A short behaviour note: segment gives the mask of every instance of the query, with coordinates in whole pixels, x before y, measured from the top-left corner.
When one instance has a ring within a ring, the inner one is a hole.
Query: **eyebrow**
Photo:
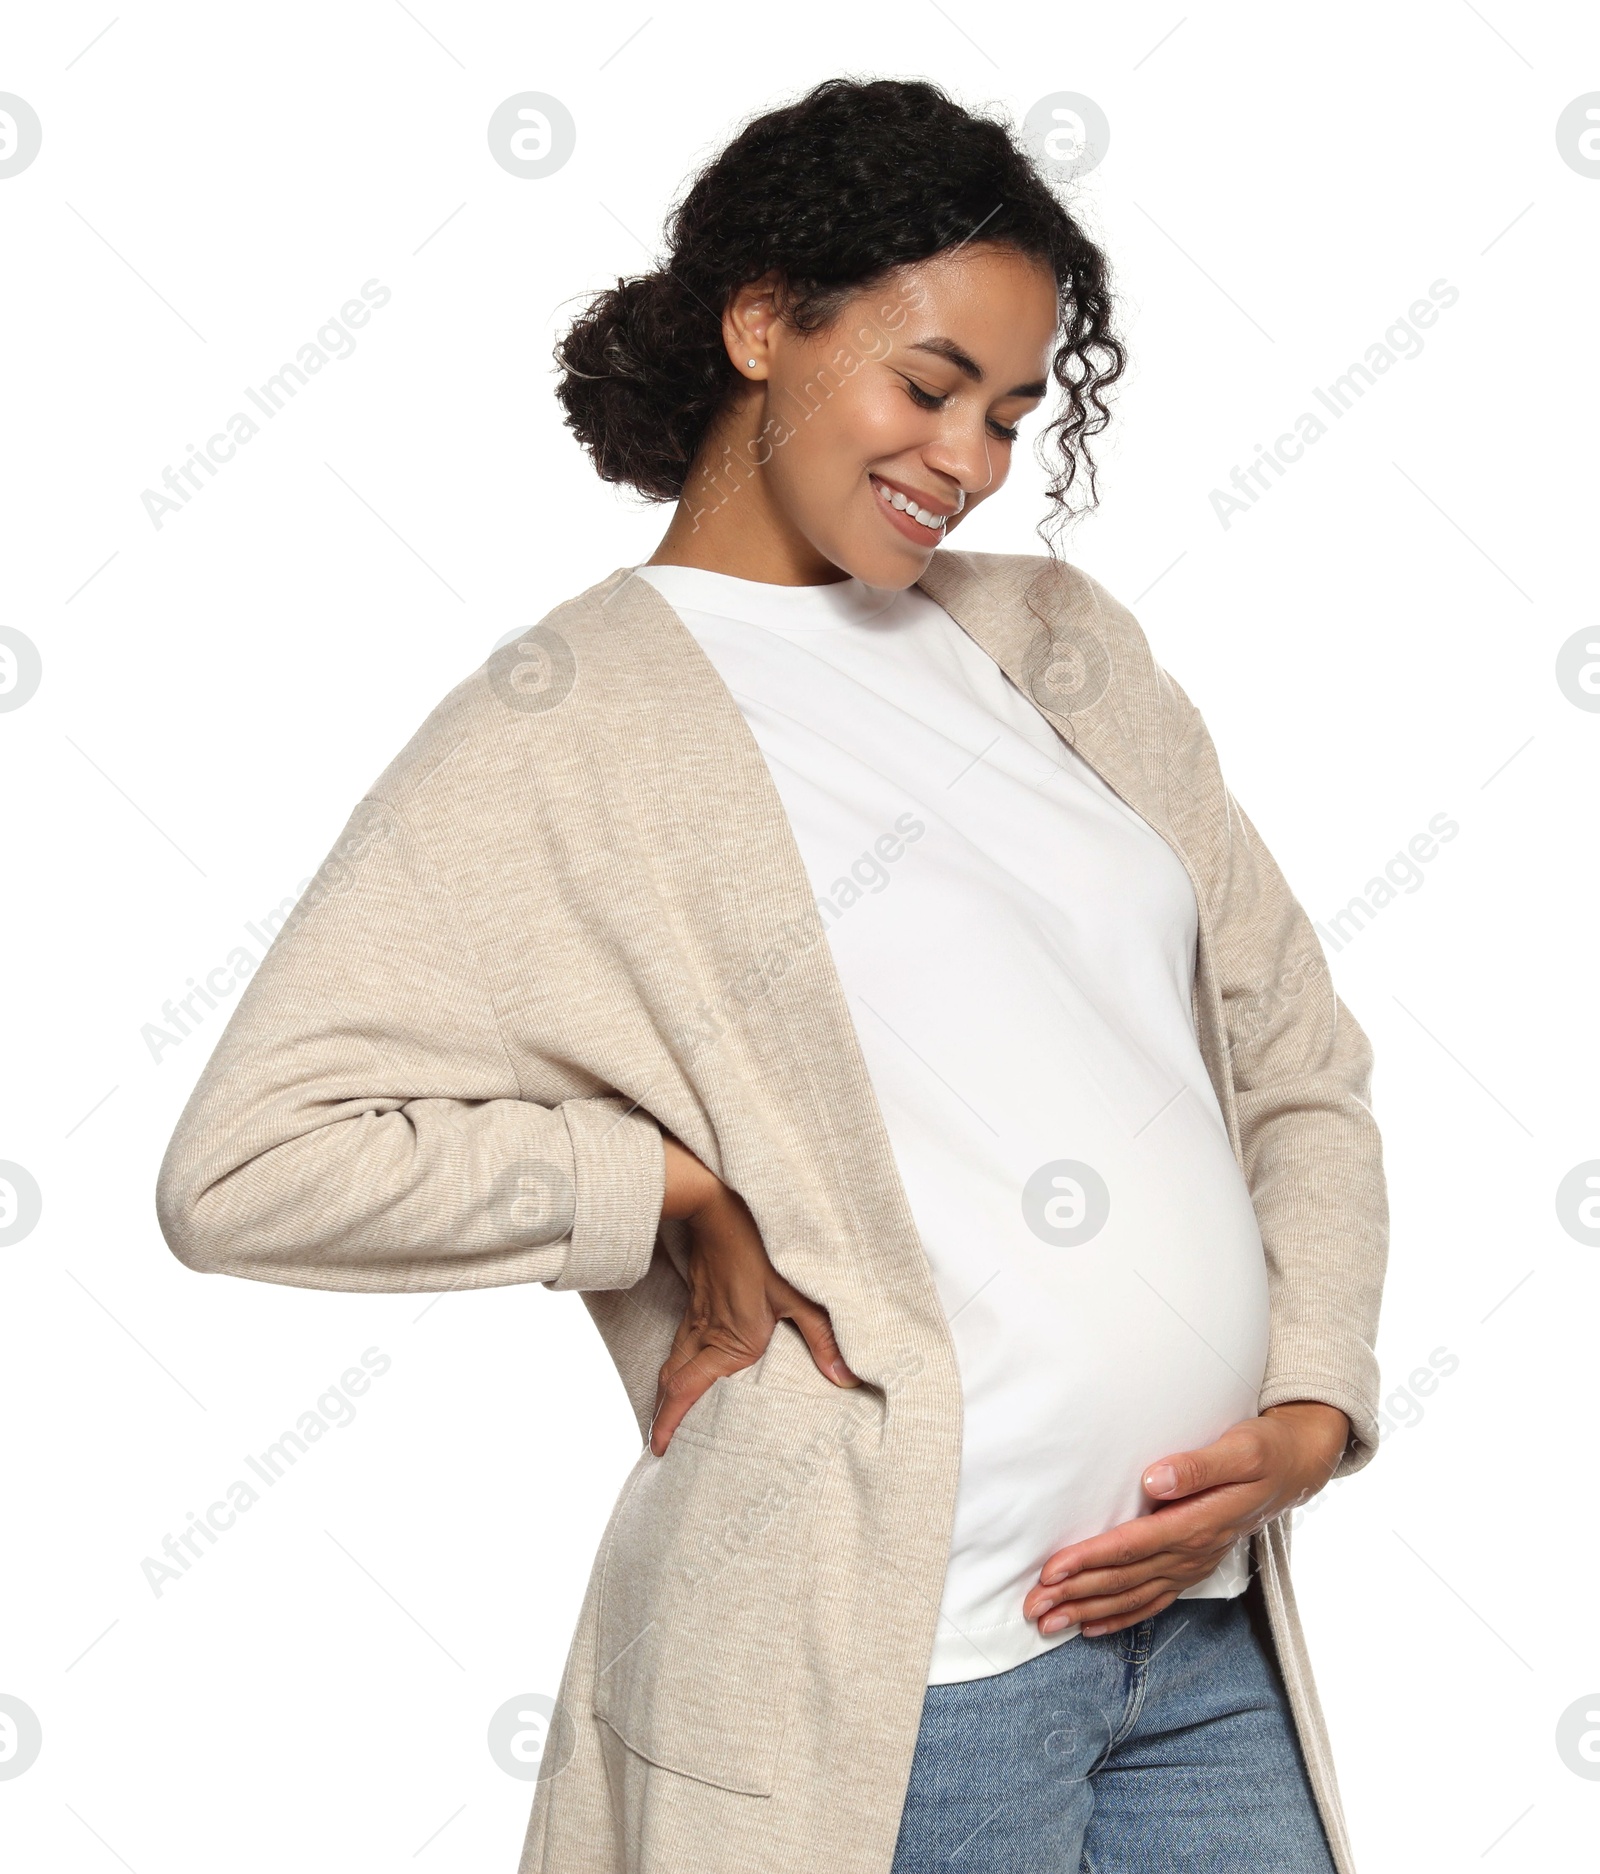
[[[906,349],[925,351],[944,358],[975,383],[982,383],[986,377],[983,369],[955,342],[945,337],[937,336],[910,345]],[[1043,379],[1015,386],[1005,395],[1020,397],[1042,398],[1047,390]]]

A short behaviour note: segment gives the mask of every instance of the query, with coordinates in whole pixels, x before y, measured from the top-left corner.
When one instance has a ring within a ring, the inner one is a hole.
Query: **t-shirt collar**
[[[826,584],[798,586],[753,581],[697,567],[642,564],[633,570],[655,587],[672,606],[785,631],[820,629],[869,621],[884,611],[898,594],[899,589],[873,587],[852,576]]]

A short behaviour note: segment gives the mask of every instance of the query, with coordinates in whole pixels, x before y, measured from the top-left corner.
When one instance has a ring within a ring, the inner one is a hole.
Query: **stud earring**
[[[756,360],[752,358],[747,361],[748,368],[753,369],[756,367]]]

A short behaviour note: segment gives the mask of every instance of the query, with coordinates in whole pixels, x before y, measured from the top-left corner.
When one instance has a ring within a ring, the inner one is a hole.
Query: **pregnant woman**
[[[596,1557],[545,1748],[520,1874],[1079,1874],[1352,1874],[1335,1778],[1288,1578],[1289,1510],[1372,1456],[1386,1206],[1365,1036],[1335,996],[1309,923],[1223,779],[1204,724],[1123,605],[1056,555],[961,553],[945,538],[1004,484],[1021,427],[1047,400],[1051,520],[1094,500],[1092,445],[1122,366],[1103,258],[1008,132],[922,83],[832,81],[747,125],[674,210],[664,266],[596,296],[558,346],[565,417],[602,477],[676,507],[657,550],[554,609],[448,694],[371,788],[236,1007],[169,1144],[156,1199],[167,1242],[189,1267],[317,1288],[426,1291],[532,1281],[581,1292],[626,1385],[643,1440]],[[561,1436],[554,1396],[532,1437]]]

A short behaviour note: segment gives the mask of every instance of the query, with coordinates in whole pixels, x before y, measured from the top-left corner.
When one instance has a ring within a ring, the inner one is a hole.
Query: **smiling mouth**
[[[869,473],[869,480],[882,504],[911,521],[931,538],[936,537],[943,533],[947,523],[964,506],[964,494],[954,510],[938,513],[924,506],[902,490],[894,488],[878,477]]]

